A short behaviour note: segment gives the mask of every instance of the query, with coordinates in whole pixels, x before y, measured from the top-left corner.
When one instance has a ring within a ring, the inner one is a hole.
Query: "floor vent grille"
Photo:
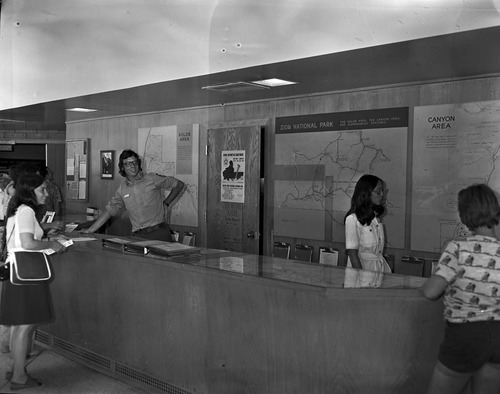
[[[143,384],[160,391],[169,394],[191,394],[190,392],[158,379],[131,368],[127,366],[117,362],[115,367],[116,369],[116,374],[143,383]]]
[[[35,340],[39,342],[44,345],[49,346],[51,347],[52,345],[50,339],[51,338],[47,333],[37,330],[35,336]]]
[[[77,346],[39,330],[37,329],[35,339],[42,344],[50,348],[55,352],[60,354],[74,361],[112,377],[116,379],[142,388],[147,387],[160,393],[173,394],[192,394],[191,392],[127,366],[119,362],[114,361],[95,353]]]
[[[103,368],[109,370],[111,369],[111,360],[90,351],[78,347],[65,341],[55,337],[53,339],[53,349],[60,349],[77,357],[81,360],[85,361],[89,364]]]

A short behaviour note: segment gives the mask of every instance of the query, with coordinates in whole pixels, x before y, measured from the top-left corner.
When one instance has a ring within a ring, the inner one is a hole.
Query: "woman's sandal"
[[[42,386],[42,382],[28,375],[27,381],[24,383],[18,383],[11,381],[10,385],[10,389],[14,391],[19,390]]]

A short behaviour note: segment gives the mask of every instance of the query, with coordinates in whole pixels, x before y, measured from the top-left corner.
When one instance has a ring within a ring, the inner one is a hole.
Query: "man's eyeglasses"
[[[125,161],[123,162],[123,166],[128,168],[137,166],[138,165],[138,161],[136,160],[132,160],[134,161]]]

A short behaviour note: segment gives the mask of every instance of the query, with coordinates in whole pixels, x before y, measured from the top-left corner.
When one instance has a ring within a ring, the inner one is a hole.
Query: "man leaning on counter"
[[[105,210],[88,229],[84,229],[81,233],[94,233],[112,217],[120,213],[124,207],[128,212],[132,226],[132,234],[142,238],[169,241],[173,241],[169,225],[165,221],[165,211],[183,190],[185,184],[175,177],[143,172],[139,155],[131,150],[124,150],[119,157],[119,172],[125,179],[120,185],[112,198],[107,205]],[[164,199],[163,189],[171,190],[168,196]]]

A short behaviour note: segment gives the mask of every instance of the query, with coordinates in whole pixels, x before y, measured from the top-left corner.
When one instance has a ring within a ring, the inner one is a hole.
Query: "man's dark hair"
[[[135,157],[137,159],[138,165],[139,170],[142,170],[142,163],[140,158],[138,154],[131,150],[123,150],[119,157],[119,164],[118,162],[119,169],[119,173],[122,177],[126,177],[126,172],[125,174],[124,168],[123,161],[131,157]]]

